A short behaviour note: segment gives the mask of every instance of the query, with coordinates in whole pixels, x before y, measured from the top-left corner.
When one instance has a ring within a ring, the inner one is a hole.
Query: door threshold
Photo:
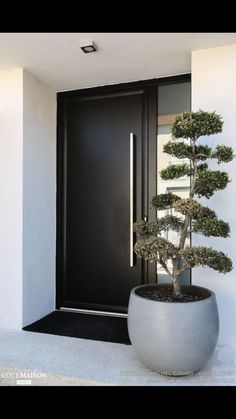
[[[117,317],[127,318],[128,316],[128,314],[126,313],[108,312],[104,311],[88,310],[83,309],[79,309],[64,307],[60,307],[60,309],[58,310],[64,311],[75,312],[83,314],[102,315],[100,316],[104,315],[108,316]]]

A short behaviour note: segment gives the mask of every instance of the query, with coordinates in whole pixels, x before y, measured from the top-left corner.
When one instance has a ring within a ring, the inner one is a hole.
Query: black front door
[[[144,264],[134,256],[132,265],[132,234],[130,227],[132,208],[134,220],[144,216],[143,201],[145,163],[146,159],[144,155],[147,129],[147,93],[145,89],[121,90],[97,95],[80,92],[75,95],[71,93],[58,103],[58,111],[60,167],[60,180],[62,187],[60,199],[62,216],[62,224],[60,230],[60,255],[61,273],[58,294],[58,307],[64,307],[117,312],[126,312],[131,288],[144,282]],[[130,144],[132,138],[133,133],[133,153]],[[133,194],[132,191],[132,174],[133,176]]]

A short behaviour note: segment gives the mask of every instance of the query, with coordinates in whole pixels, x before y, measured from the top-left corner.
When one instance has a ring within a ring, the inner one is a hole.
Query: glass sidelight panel
[[[171,192],[183,198],[188,196],[190,185],[190,181],[189,177],[185,176],[181,178],[167,181],[161,179],[159,172],[171,164],[178,164],[183,163],[186,159],[177,159],[163,152],[163,145],[172,138],[171,129],[176,115],[185,111],[190,111],[190,104],[191,98],[190,94],[191,90],[191,84],[189,82],[166,85],[158,87],[158,107],[157,130],[157,193],[160,194]],[[161,265],[157,264],[157,273],[158,283],[163,283],[171,281]],[[179,237],[179,233],[172,231],[162,232],[162,236],[176,244],[178,243]],[[183,274],[182,283],[190,283],[190,270]],[[166,210],[162,211],[157,211],[157,216],[159,217],[170,214],[170,210]],[[186,244],[190,244],[190,239],[188,239]]]

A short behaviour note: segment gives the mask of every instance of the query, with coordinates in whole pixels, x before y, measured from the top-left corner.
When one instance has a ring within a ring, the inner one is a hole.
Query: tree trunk
[[[182,295],[181,291],[180,280],[180,276],[178,276],[173,278],[173,293],[175,297],[180,297]]]

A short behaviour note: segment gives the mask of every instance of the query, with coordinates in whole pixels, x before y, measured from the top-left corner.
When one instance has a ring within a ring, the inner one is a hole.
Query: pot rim
[[[210,296],[203,299],[199,300],[184,302],[174,302],[166,301],[152,300],[145,297],[143,297],[137,294],[136,291],[138,289],[146,287],[150,287],[154,285],[171,285],[169,284],[162,284],[155,283],[151,284],[145,284],[137,286],[133,288],[132,289],[130,293],[131,294],[135,296],[137,298],[148,301],[150,303],[154,303],[169,304],[173,305],[173,304],[181,306],[184,304],[190,305],[188,304],[194,304],[199,303],[197,304],[203,303],[208,300],[216,297],[215,293],[211,289],[192,284],[188,285],[191,286],[195,287],[208,291],[210,294]],[[185,285],[187,284],[182,284]]]

